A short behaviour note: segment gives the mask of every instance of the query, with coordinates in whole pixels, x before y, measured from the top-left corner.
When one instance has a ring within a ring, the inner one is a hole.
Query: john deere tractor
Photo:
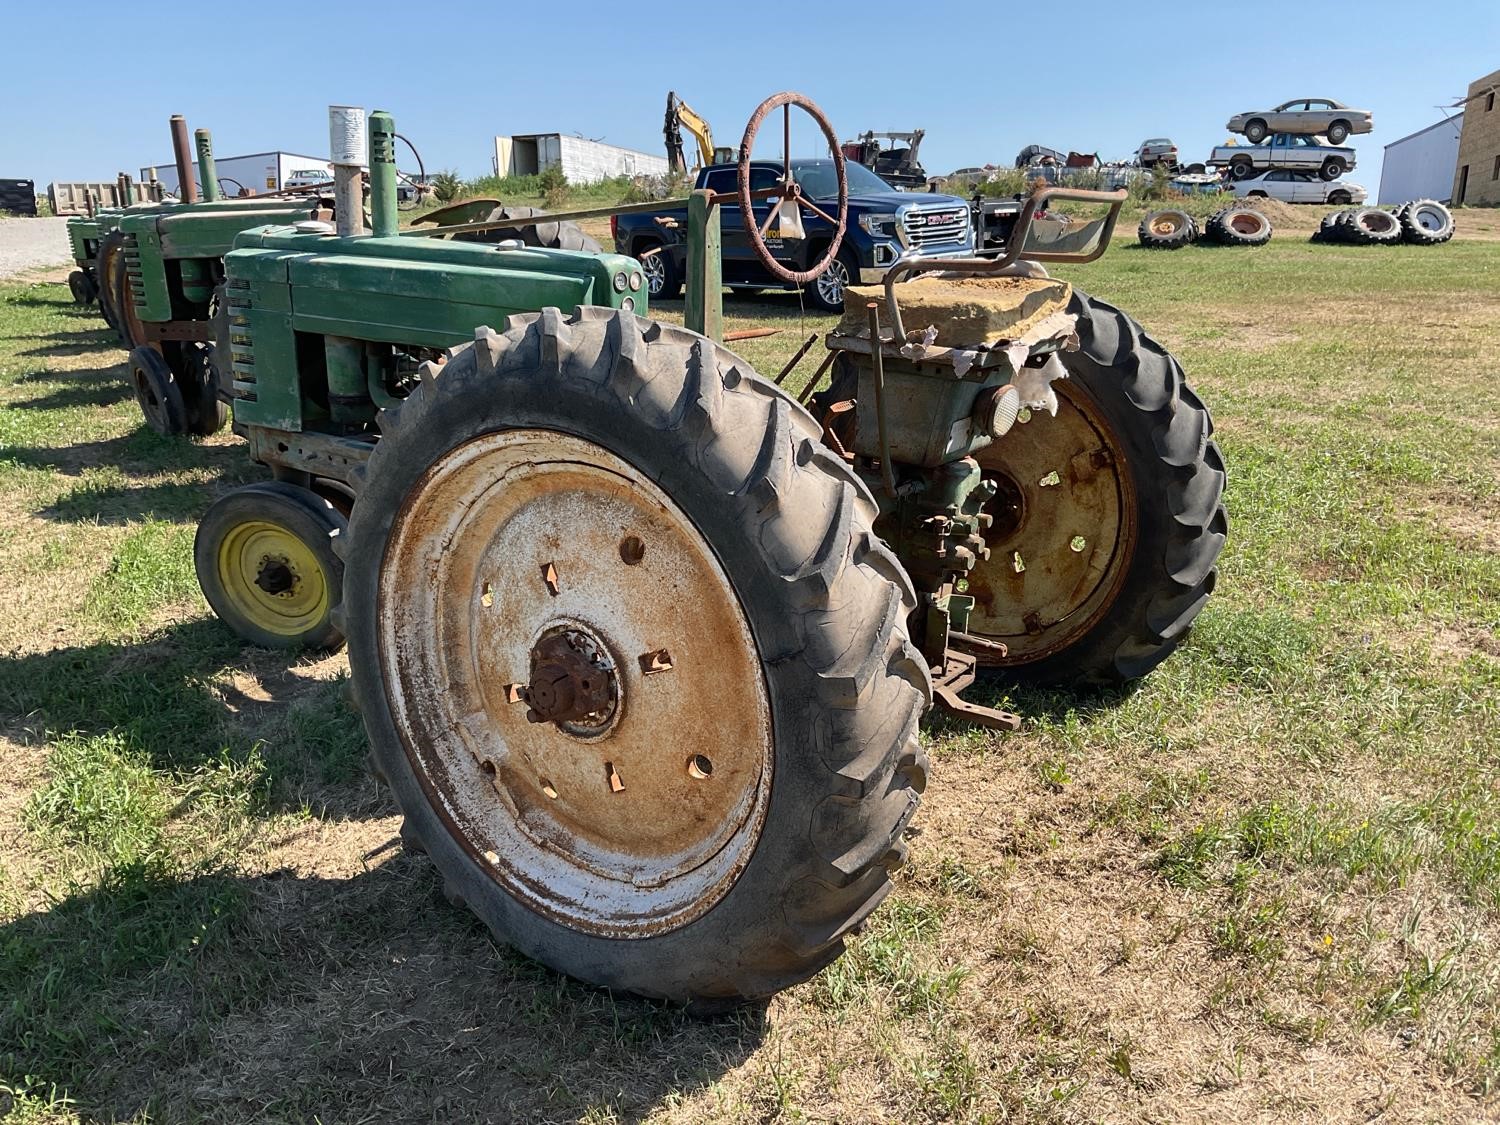
[[[1107,243],[1121,197],[1051,192],[1051,216],[1068,200],[1105,206],[1107,218],[1068,224],[1027,207],[1004,257],[936,263],[949,276],[901,281],[921,266],[904,264],[827,338],[832,383],[806,408],[716,340],[717,205],[737,201],[749,243],[781,270],[764,235],[771,214],[803,210],[835,228],[822,269],[837,253],[848,203],[836,133],[810,101],[788,92],[759,106],[741,142],[738,192],[692,197],[690,329],[651,319],[641,263],[627,257],[397,232],[392,118],[378,111],[367,121],[372,231],[313,220],[242,231],[224,260],[225,294],[214,319],[220,388],[268,481],[227,492],[205,514],[195,544],[198,578],[215,612],[250,641],[287,647],[348,645],[352,690],[378,770],[405,814],[404,841],[430,856],[454,901],[469,905],[502,939],[554,968],[599,985],[708,1006],[766,996],[827,966],[889,891],[928,774],[917,725],[932,701],[995,727],[1014,719],[962,698],[981,663],[1083,678],[1140,675],[1174,648],[1209,594],[1223,537],[1222,469],[1207,413],[1170,357],[1123,314],[1048,278],[1034,262],[1096,257]],[[815,116],[842,184],[836,216],[803,199],[791,178],[752,190],[750,155],[762,120],[799,105]]]

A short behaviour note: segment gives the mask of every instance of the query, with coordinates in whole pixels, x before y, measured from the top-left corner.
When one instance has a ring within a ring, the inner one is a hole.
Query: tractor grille
[[[257,400],[252,332],[248,315],[252,305],[250,284],[248,280],[229,278],[226,284],[225,296],[228,307],[229,337],[232,365],[232,385],[226,389],[233,399],[253,402]]]
[[[954,204],[940,206],[914,207],[902,214],[902,222],[906,241],[909,246],[919,248],[942,244],[969,244],[969,213],[966,206]]]
[[[141,272],[140,252],[137,237],[133,234],[125,234],[123,241],[123,247],[126,275],[132,302],[139,311],[145,305],[145,292]]]

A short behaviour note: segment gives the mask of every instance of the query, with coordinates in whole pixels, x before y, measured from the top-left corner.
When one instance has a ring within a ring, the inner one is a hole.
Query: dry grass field
[[[162,440],[146,430],[124,381],[123,354],[92,312],[73,307],[57,278],[0,282],[0,1063],[0,1117],[14,1121],[865,1121],[1460,1120],[1500,1114],[1500,392],[1500,213],[1464,211],[1457,241],[1432,249],[1308,245],[1316,214],[1283,225],[1268,248],[1142,252],[1127,227],[1105,259],[1062,276],[1132,313],[1179,356],[1214,414],[1229,473],[1230,538],[1216,594],[1184,649],[1138,686],[1111,695],[988,689],[1029,721],[1008,737],[929,719],[932,778],[897,890],[840,962],[767,1005],[711,1020],[577,985],[501,948],[467,912],[447,905],[428,860],[401,852],[391,802],[364,770],[363,731],[342,702],[345,658],[300,659],[245,647],[209,614],[192,574],[194,521],[216,494],[261,476],[236,439]],[[830,322],[785,294],[727,298],[731,329],[771,324],[783,332],[740,347],[763,374]]]

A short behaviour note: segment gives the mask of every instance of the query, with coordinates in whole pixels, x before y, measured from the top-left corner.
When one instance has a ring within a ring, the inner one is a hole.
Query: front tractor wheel
[[[1177,362],[1127,315],[1075,289],[1069,311],[1078,316],[1079,350],[1059,354],[1070,376],[1053,384],[1060,404],[1056,418],[1038,414],[977,455],[986,476],[1000,487],[988,508],[995,521],[985,540],[992,554],[970,574],[970,592],[978,599],[968,631],[1007,645],[1007,656],[987,662],[1034,681],[1114,683],[1142,676],[1166,658],[1184,637],[1214,587],[1216,560],[1228,530],[1221,496],[1227,479],[1207,409],[1189,387]]]
[[[887,895],[926,776],[916,725],[930,694],[925,667],[905,633],[915,597],[902,569],[870,530],[876,506],[806,414],[732,354],[697,334],[602,308],[513,318],[503,336],[484,328],[381,423],[383,428],[350,522],[344,608],[353,684],[377,765],[405,814],[404,836],[433,860],[452,900],[468,904],[501,939],[556,969],[597,985],[708,1006],[761,997],[808,977],[840,954],[845,936]]]
[[[200,521],[194,544],[195,569],[202,590],[215,614],[243,639],[266,648],[332,650],[342,645],[342,635],[332,622],[332,611],[341,597],[343,566],[332,545],[346,533],[346,519],[329,501],[309,490],[280,482],[263,482],[236,489],[214,501]]]

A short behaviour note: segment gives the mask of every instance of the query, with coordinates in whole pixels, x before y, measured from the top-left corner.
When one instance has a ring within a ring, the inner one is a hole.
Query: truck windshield
[[[836,198],[838,193],[836,169],[832,160],[792,161],[794,177],[807,195],[815,199]],[[846,176],[850,194],[875,192],[892,193],[895,189],[863,166],[846,160]]]

